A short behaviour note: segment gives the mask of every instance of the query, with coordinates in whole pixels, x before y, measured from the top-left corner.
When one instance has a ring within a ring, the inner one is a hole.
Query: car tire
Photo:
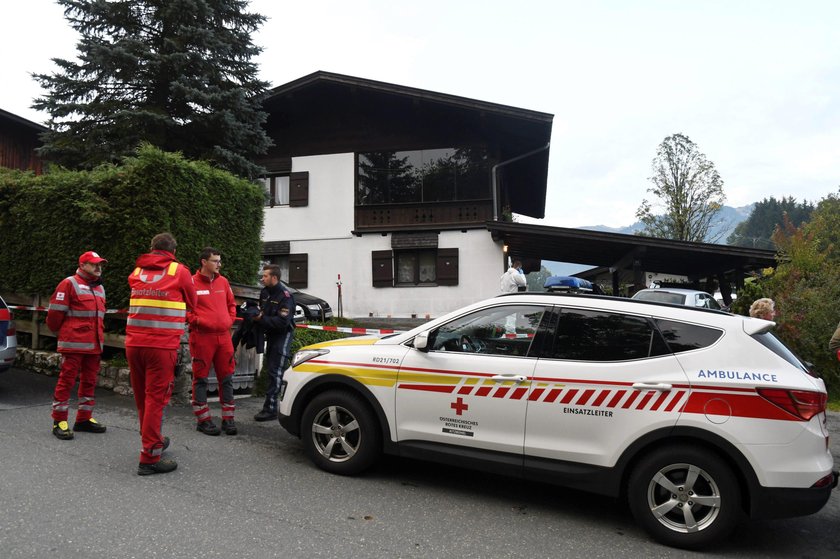
[[[381,450],[381,432],[374,415],[369,406],[357,395],[346,391],[330,390],[315,397],[306,407],[302,416],[301,432],[304,448],[311,460],[320,468],[331,473],[342,475],[353,475],[361,472],[370,467],[377,459]]]
[[[656,540],[670,546],[688,549],[700,548],[726,537],[736,526],[743,516],[740,488],[736,478],[728,464],[713,452],[703,447],[696,448],[684,445],[659,448],[646,456],[635,466],[628,480],[627,493],[630,508],[637,522]]]

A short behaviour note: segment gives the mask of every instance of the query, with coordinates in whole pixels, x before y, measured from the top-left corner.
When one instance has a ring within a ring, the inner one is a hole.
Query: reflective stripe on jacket
[[[50,300],[47,317],[47,326],[58,335],[57,350],[61,353],[101,354],[104,346],[104,319],[106,307],[105,291],[102,285],[92,285],[78,273],[66,278],[60,282]]]
[[[192,278],[188,268],[173,260],[168,262],[164,268],[143,268],[138,266],[128,279],[131,290],[129,312],[126,327],[126,347],[153,347],[163,349],[176,349],[179,345],[181,336],[184,331],[187,312],[187,299],[191,304],[194,299],[194,289],[190,297],[186,297],[184,291],[192,288]]]

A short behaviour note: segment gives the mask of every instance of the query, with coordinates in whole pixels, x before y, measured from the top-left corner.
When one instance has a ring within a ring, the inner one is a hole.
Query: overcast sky
[[[278,0],[253,0],[250,9],[270,17],[253,41],[265,49],[259,60],[262,78],[277,86],[320,69],[554,114],[545,225],[568,227],[602,224],[617,227],[631,224],[646,191],[657,146],[668,135],[679,132],[688,135],[713,162],[723,178],[727,204],[738,207],[772,196],[815,201],[838,190],[840,179],[840,4],[837,0],[619,1],[544,0],[515,2],[495,0],[375,0],[286,2]],[[40,123],[48,117],[29,108],[33,98],[43,93],[28,74],[55,70],[50,57],[74,58],[77,35],[64,21],[62,9],[51,0],[4,0],[0,31],[2,62],[0,108]]]

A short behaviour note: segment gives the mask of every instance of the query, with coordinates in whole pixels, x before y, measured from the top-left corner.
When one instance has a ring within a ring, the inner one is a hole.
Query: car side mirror
[[[428,331],[424,331],[416,335],[413,341],[413,347],[421,351],[428,352]]]

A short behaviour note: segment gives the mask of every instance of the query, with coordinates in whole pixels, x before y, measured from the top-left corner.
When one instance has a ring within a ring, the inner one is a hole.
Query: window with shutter
[[[437,250],[437,268],[436,272],[438,285],[458,285],[459,273],[458,266],[459,248],[443,248]]]
[[[308,206],[308,190],[309,176],[308,172],[292,172],[289,177],[289,205],[292,207],[297,207]]]
[[[303,253],[301,254],[291,254],[288,256],[289,266],[289,285],[299,289],[306,288],[308,281],[308,254]]]
[[[391,250],[385,250],[383,251],[372,251],[372,282],[374,287],[392,287],[394,278],[393,269],[393,255]]]

